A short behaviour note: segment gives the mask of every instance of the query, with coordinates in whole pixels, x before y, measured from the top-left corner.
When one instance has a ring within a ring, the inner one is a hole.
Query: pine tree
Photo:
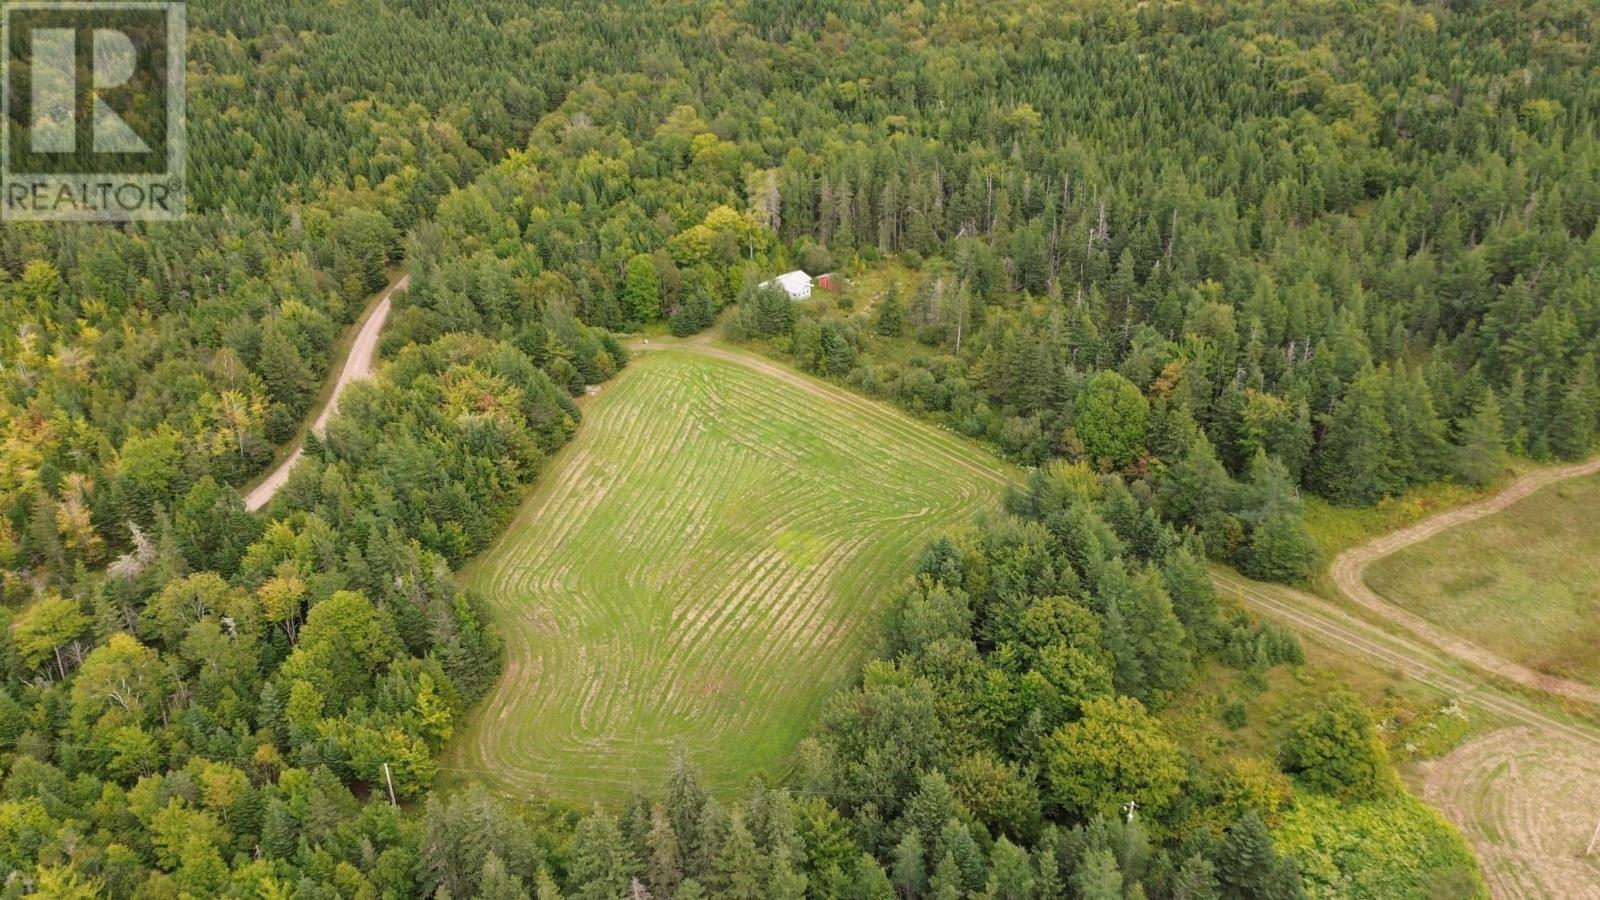
[[[652,891],[661,897],[670,897],[683,878],[682,853],[676,833],[664,808],[659,804],[652,807],[650,828],[644,840],[648,851],[645,863],[646,880]]]
[[[674,752],[664,808],[668,824],[677,841],[677,856],[680,866],[687,870],[690,861],[702,858],[699,835],[699,826],[707,799],[699,774],[681,748],[676,748]]]
[[[854,363],[854,351],[836,321],[829,319],[823,323],[821,330],[821,348],[823,368],[827,374],[836,377],[841,377],[849,373]]]
[[[273,798],[268,805],[262,827],[262,849],[269,857],[279,859],[288,859],[292,857],[297,846],[298,826],[286,803],[278,798]]]
[[[1582,459],[1593,451],[1596,439],[1597,419],[1600,415],[1600,386],[1596,382],[1595,364],[1592,357],[1586,356],[1574,372],[1558,404],[1556,416],[1550,427],[1550,448],[1558,456],[1568,459]]]
[[[1087,853],[1079,864],[1072,880],[1082,900],[1123,900],[1123,877],[1115,857],[1109,849],[1100,848]]]
[[[901,337],[904,327],[904,309],[898,281],[890,280],[885,296],[879,305],[875,326],[876,334],[885,337]]]
[[[855,877],[851,886],[851,895],[865,900],[894,900],[894,889],[882,866],[869,853],[862,853],[856,866]]]
[[[1202,559],[1184,545],[1168,555],[1163,566],[1163,574],[1174,612],[1182,623],[1197,647],[1204,649],[1213,647],[1220,622],[1216,590]]]
[[[1185,860],[1174,877],[1170,895],[1173,900],[1217,900],[1220,896],[1214,866],[1211,861],[1199,854],[1194,854]]]
[[[1142,699],[1153,707],[1159,706],[1162,698],[1179,689],[1186,683],[1190,675],[1192,654],[1182,625],[1174,613],[1171,602],[1159,573],[1146,568],[1133,581],[1131,589],[1122,600],[1121,609],[1133,635],[1134,651],[1139,658],[1145,681]]]
[[[547,868],[540,867],[536,883],[536,900],[563,900],[562,892]]]
[[[921,896],[926,886],[927,878],[925,851],[920,832],[915,827],[907,830],[894,850],[891,874],[891,880],[902,896]]]
[[[1257,525],[1251,533],[1249,546],[1241,567],[1242,571],[1251,578],[1287,584],[1299,584],[1308,580],[1314,571],[1317,554],[1314,542],[1300,517],[1286,515],[1276,515]]]
[[[704,803],[699,821],[696,825],[697,842],[694,854],[686,857],[685,872],[706,881],[708,888],[712,887],[707,876],[719,856],[729,833],[730,823],[728,815],[717,800],[710,798]]]
[[[1035,875],[1028,852],[1013,843],[1003,834],[996,842],[991,855],[990,877],[987,883],[986,895],[997,900],[1031,900],[1035,895]]]
[[[626,895],[631,877],[629,855],[621,832],[615,819],[597,807],[594,812],[580,821],[574,833],[572,855],[569,868],[577,900],[613,900]]]
[[[642,861],[648,858],[649,850],[646,841],[646,837],[652,826],[652,804],[642,793],[635,791],[630,797],[624,812],[619,821],[619,828],[630,854],[634,859]]]
[[[1237,488],[1218,458],[1212,444],[1201,434],[1179,462],[1168,469],[1161,480],[1158,495],[1162,514],[1170,520],[1180,524],[1193,524],[1205,521],[1206,516],[1223,510],[1229,503]]]
[[[796,870],[790,854],[786,848],[780,846],[772,851],[767,884],[766,897],[770,900],[804,900],[809,882],[808,878]]]
[[[961,888],[966,891],[980,891],[987,881],[987,870],[982,853],[968,828],[957,819],[952,818],[943,826],[939,843],[935,848],[941,857],[951,856],[960,874]]]
[[[953,853],[947,851],[936,866],[929,885],[928,894],[929,900],[960,900],[963,893],[963,879],[961,871],[956,862]]]
[[[1487,392],[1472,414],[1463,424],[1454,448],[1453,470],[1457,477],[1469,484],[1487,487],[1498,477],[1505,463],[1505,444],[1504,429],[1499,402],[1492,391]]]
[[[919,840],[922,834],[938,834],[951,819],[963,819],[965,815],[945,774],[936,768],[919,774],[917,792],[907,801],[900,825],[906,833],[917,831]]]
[[[734,900],[763,900],[765,892],[762,874],[762,859],[741,815],[736,812],[730,820],[727,837],[720,852],[713,863],[707,882],[708,886],[717,896]]]
[[[1305,897],[1298,870],[1293,857],[1279,855],[1265,825],[1254,812],[1246,814],[1231,828],[1219,852],[1218,877],[1228,897],[1246,897],[1261,900],[1300,900]]]
[[[1394,466],[1394,435],[1384,412],[1384,397],[1376,376],[1367,374],[1356,382],[1336,409],[1325,421],[1326,428],[1315,466],[1317,484],[1322,493],[1342,503],[1360,505],[1373,503],[1397,489],[1398,481]]]
[[[485,856],[476,897],[480,900],[528,900],[529,895],[521,879],[508,871],[498,855],[491,851]]]

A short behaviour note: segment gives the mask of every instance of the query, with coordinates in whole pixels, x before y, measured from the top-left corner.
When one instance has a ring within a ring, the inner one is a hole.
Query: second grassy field
[[[1590,476],[1549,486],[1495,514],[1450,529],[1374,562],[1366,571],[1367,584],[1386,599],[1503,656],[1551,674],[1600,685],[1600,660],[1592,650],[1600,641],[1600,477]]]

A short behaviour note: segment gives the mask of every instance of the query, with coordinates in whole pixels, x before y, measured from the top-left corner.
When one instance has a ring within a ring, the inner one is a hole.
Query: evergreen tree
[[[1394,468],[1394,438],[1391,426],[1384,414],[1384,399],[1377,377],[1370,374],[1359,379],[1340,404],[1325,421],[1325,432],[1319,449],[1316,470],[1317,484],[1323,493],[1339,502],[1356,505],[1372,503],[1397,490],[1398,482]]]
[[[980,891],[987,881],[987,868],[981,851],[968,828],[957,819],[952,818],[942,827],[939,844],[934,849],[941,858],[950,857],[959,873],[961,888],[965,891]],[[936,876],[934,887],[938,887],[938,880]]]
[[[891,872],[892,882],[902,896],[917,897],[922,895],[927,885],[926,853],[921,837],[921,833],[915,827],[906,831],[894,851]]]
[[[963,878],[962,873],[955,860],[953,853],[947,851],[940,859],[934,870],[929,886],[927,896],[932,900],[960,900],[963,894]]]
[[[726,839],[712,866],[707,885],[717,896],[737,900],[762,900],[766,895],[761,857],[741,815],[735,813],[731,818]]]
[[[1600,416],[1600,384],[1597,384],[1595,365],[1592,356],[1585,356],[1572,375],[1565,391],[1560,398],[1555,419],[1551,426],[1550,448],[1555,454],[1566,459],[1581,459],[1593,452],[1596,438],[1597,420]]]
[[[1115,857],[1108,848],[1094,849],[1086,854],[1075,871],[1072,879],[1081,900],[1123,900],[1123,876]]]
[[[1293,857],[1279,855],[1265,825],[1254,812],[1244,815],[1230,830],[1220,849],[1217,869],[1218,879],[1223,886],[1222,896],[1231,900],[1302,900],[1305,896],[1297,866]]]
[[[1206,520],[1207,516],[1219,512],[1228,506],[1237,488],[1223,467],[1210,442],[1201,434],[1179,462],[1168,469],[1162,477],[1158,496],[1161,504],[1161,511],[1169,520],[1183,524],[1197,524]]]
[[[1001,900],[1031,900],[1035,895],[1036,876],[1027,852],[1010,841],[1006,836],[1001,835],[996,842],[991,855],[990,876],[986,888],[986,895]]]
[[[1251,532],[1249,546],[1241,567],[1242,571],[1251,578],[1288,584],[1300,584],[1309,580],[1315,569],[1317,554],[1315,545],[1301,518],[1294,515],[1279,514],[1260,522]]]
[[[904,308],[898,281],[890,280],[884,297],[880,302],[875,323],[875,332],[880,336],[894,338],[900,337],[904,329]]]
[[[569,871],[576,900],[615,900],[627,896],[632,874],[632,863],[620,829],[615,818],[597,809],[580,821],[574,833]]]
[[[1214,646],[1219,625],[1219,615],[1215,583],[1211,579],[1202,559],[1185,546],[1169,554],[1163,568],[1163,575],[1174,613],[1179,619],[1197,647],[1206,650]]]
[[[854,350],[836,322],[829,320],[823,324],[821,331],[821,350],[823,371],[834,377],[841,377],[849,373],[854,363]]]
[[[676,857],[680,866],[686,869],[691,861],[704,858],[701,848],[699,825],[708,799],[697,772],[681,747],[673,751],[672,766],[669,776],[664,809],[671,832],[677,839]]]
[[[1213,863],[1203,855],[1197,853],[1187,858],[1182,864],[1173,879],[1171,890],[1171,900],[1219,900],[1220,894]]]
[[[780,846],[771,853],[770,866],[765,895],[768,900],[804,900],[810,880],[797,870],[787,849]]]
[[[1470,417],[1462,425],[1454,449],[1454,474],[1468,484],[1487,486],[1493,483],[1503,469],[1505,461],[1505,437],[1500,405],[1493,392],[1487,392]]]
[[[558,885],[547,869],[541,868],[538,873],[536,884],[535,900],[563,900],[563,895]]]
[[[493,851],[485,855],[477,895],[480,900],[528,900],[529,895],[521,879],[507,871],[505,865]]]
[[[646,883],[657,896],[670,897],[683,878],[682,853],[677,836],[666,811],[660,804],[652,808],[649,832],[645,835],[645,843],[648,851],[645,862]]]

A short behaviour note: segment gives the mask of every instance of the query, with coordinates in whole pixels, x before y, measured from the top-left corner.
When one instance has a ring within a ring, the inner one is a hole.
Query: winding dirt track
[[[1451,634],[1382,599],[1364,584],[1363,571],[1373,562],[1452,527],[1501,511],[1540,489],[1560,481],[1600,472],[1600,459],[1528,475],[1494,495],[1375,540],[1342,554],[1332,566],[1336,586],[1378,621],[1369,621],[1326,599],[1290,588],[1254,582],[1224,568],[1212,570],[1218,589],[1258,613],[1284,622],[1315,641],[1403,675],[1507,725],[1475,738],[1445,756],[1417,766],[1421,794],[1460,827],[1483,863],[1484,875],[1495,898],[1600,898],[1600,862],[1586,852],[1600,798],[1600,729],[1549,710],[1504,685],[1540,690],[1560,699],[1600,703],[1600,693],[1589,686],[1538,673]]]
[[[408,286],[410,277],[408,273],[394,282],[383,292],[365,318],[347,353],[331,393],[311,425],[310,430],[320,437],[325,431],[326,425],[336,411],[340,397],[350,383],[371,376],[379,335],[390,313],[392,296]],[[261,510],[286,483],[290,473],[303,455],[303,447],[297,445],[292,453],[245,495],[245,506],[252,512]]]
[[[1499,512],[1540,489],[1566,479],[1600,473],[1600,457],[1579,464],[1540,471],[1521,478],[1508,487],[1480,501],[1436,515],[1410,527],[1380,537],[1337,556],[1330,572],[1341,593],[1377,616],[1399,626],[1457,658],[1519,685],[1570,699],[1600,706],[1600,689],[1533,670],[1441,628],[1377,595],[1365,582],[1364,571],[1373,562],[1429,538],[1445,530]]]
[[[1461,830],[1480,858],[1484,877],[1494,898],[1579,898],[1600,900],[1600,862],[1585,852],[1596,810],[1600,810],[1600,730],[1556,714],[1494,684],[1477,671],[1440,650],[1393,629],[1359,618],[1323,598],[1285,587],[1252,582],[1226,569],[1215,569],[1212,576],[1220,591],[1260,614],[1270,616],[1331,649],[1364,659],[1434,690],[1494,721],[1507,723],[1418,768],[1419,793],[1440,810]]]

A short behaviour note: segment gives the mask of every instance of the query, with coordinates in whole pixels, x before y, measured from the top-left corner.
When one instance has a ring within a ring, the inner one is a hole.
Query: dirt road
[[[371,374],[379,336],[390,312],[392,296],[409,285],[408,274],[395,281],[381,296],[361,326],[350,347],[331,393],[311,424],[311,431],[319,436],[323,434],[328,422],[337,410],[339,400],[344,390],[351,382],[366,378]],[[287,481],[289,474],[302,456],[302,447],[297,445],[292,453],[246,494],[245,505],[252,512],[260,510],[271,500]]]
[[[1541,488],[1562,480],[1600,472],[1599,460],[1531,474],[1482,501],[1444,513],[1344,553],[1334,563],[1335,585],[1379,621],[1369,621],[1326,599],[1287,587],[1252,582],[1225,568],[1212,571],[1220,592],[1328,647],[1362,658],[1431,688],[1505,727],[1491,730],[1438,759],[1419,764],[1414,774],[1423,798],[1443,811],[1462,831],[1477,852],[1492,894],[1498,898],[1600,898],[1600,860],[1587,852],[1600,799],[1600,729],[1548,709],[1485,675],[1562,697],[1596,702],[1594,688],[1535,672],[1441,630],[1380,598],[1362,581],[1365,568],[1374,561],[1457,525],[1500,511]]]
[[[1525,476],[1504,489],[1480,501],[1436,515],[1410,527],[1380,537],[1341,554],[1334,562],[1330,572],[1341,593],[1384,620],[1399,626],[1453,656],[1514,683],[1560,696],[1600,706],[1600,689],[1536,671],[1438,627],[1380,597],[1365,583],[1364,572],[1371,563],[1455,526],[1498,512],[1544,487],[1569,478],[1580,477],[1600,472],[1600,456],[1584,463],[1544,470]]]

